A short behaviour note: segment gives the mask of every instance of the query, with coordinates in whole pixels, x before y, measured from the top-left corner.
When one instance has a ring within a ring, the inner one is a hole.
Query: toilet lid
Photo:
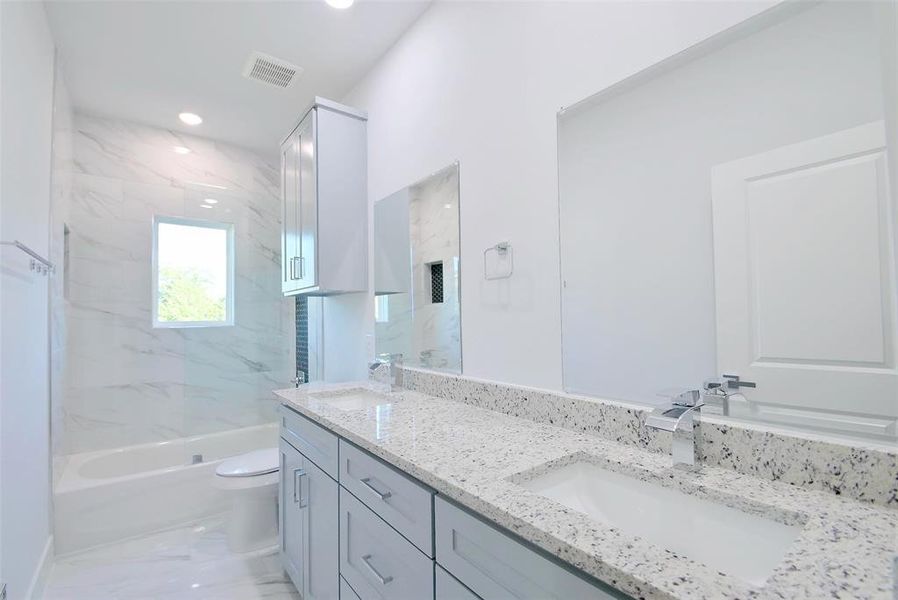
[[[279,468],[279,453],[278,448],[274,447],[249,452],[223,461],[216,467],[216,474],[225,477],[248,477],[276,472]]]

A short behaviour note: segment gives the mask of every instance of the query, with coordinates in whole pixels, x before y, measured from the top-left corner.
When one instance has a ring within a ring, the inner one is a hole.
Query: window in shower
[[[153,253],[153,323],[155,327],[205,327],[234,325],[234,226],[228,223],[158,216],[154,218]]]

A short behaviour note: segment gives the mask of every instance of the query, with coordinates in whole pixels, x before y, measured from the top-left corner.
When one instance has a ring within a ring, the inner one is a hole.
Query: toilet
[[[277,447],[253,451],[224,460],[216,468],[216,486],[231,497],[227,529],[229,547],[231,551],[241,553],[264,549],[277,544],[278,523],[277,514],[277,497],[279,478],[279,452]]]

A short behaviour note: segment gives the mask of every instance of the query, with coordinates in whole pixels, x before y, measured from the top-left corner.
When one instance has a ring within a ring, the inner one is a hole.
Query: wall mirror
[[[462,364],[461,351],[459,283],[460,279],[459,172],[457,162],[375,203],[374,212],[375,349],[377,354],[402,354],[404,364],[452,372],[461,372]]]
[[[757,387],[743,387],[718,410],[731,418],[894,444],[898,414],[898,375],[896,369],[896,226],[898,70],[895,3],[857,2],[841,3],[787,3],[558,113],[564,383],[566,391],[645,404],[659,404],[661,389],[699,387],[707,378],[735,375]]]

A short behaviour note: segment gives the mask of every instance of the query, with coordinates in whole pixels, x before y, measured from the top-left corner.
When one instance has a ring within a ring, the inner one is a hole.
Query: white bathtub
[[[277,446],[278,426],[273,423],[194,437],[79,454],[69,456],[54,491],[55,525],[54,540],[56,553],[61,555],[171,527],[227,511],[227,496],[213,484],[215,467],[225,458],[260,448]],[[203,463],[191,464],[192,457],[198,454],[203,456]]]

